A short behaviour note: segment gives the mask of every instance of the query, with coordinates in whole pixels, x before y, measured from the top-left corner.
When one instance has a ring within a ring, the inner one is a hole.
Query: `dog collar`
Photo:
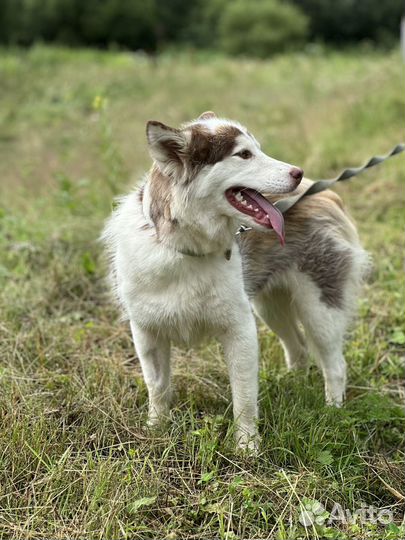
[[[200,258],[208,256],[213,254],[213,252],[209,253],[202,254],[193,252],[194,251],[176,249],[176,251],[184,255],[194,257],[198,257]],[[232,249],[229,249],[224,252],[225,259],[229,261],[231,257],[232,253]]]
[[[204,257],[210,255],[210,253],[204,254],[206,253],[200,254],[201,253],[196,253],[190,250],[182,250],[175,248],[176,251],[184,255],[194,257],[200,257],[198,258]]]

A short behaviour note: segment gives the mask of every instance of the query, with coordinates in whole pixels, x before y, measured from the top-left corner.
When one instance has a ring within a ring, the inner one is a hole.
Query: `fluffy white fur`
[[[170,346],[172,342],[194,345],[207,336],[216,337],[223,345],[231,383],[237,443],[244,448],[254,448],[257,443],[258,347],[255,319],[250,301],[244,287],[241,255],[234,235],[241,223],[262,231],[266,230],[230,205],[224,196],[225,189],[237,185],[251,187],[263,193],[282,193],[292,191],[297,184],[289,173],[292,166],[272,159],[262,152],[256,140],[239,124],[211,117],[197,121],[213,132],[226,124],[240,127],[242,134],[236,138],[233,153],[217,163],[202,167],[192,182],[185,184],[185,168],[177,170],[178,165],[169,160],[165,147],[168,138],[174,137],[184,153],[190,141],[189,125],[173,132],[150,125],[148,133],[150,151],[157,167],[173,178],[170,196],[170,211],[178,223],[172,232],[159,236],[151,216],[150,176],[146,176],[141,199],[139,189],[123,198],[104,229],[103,235],[110,257],[115,293],[129,320],[135,346],[149,394],[149,423],[154,424],[169,415],[170,397]],[[348,310],[333,308],[322,304],[316,284],[308,276],[292,271],[282,277],[285,287],[265,287],[253,300],[256,311],[281,337],[289,367],[299,367],[306,364],[306,345],[297,320],[305,321],[310,345],[320,360],[325,379],[327,401],[340,405],[344,396],[346,374],[342,350],[343,335],[347,322]],[[253,159],[245,160],[234,155],[241,149],[250,149]],[[230,261],[225,258],[224,252],[232,249]],[[184,255],[185,250],[204,256]]]

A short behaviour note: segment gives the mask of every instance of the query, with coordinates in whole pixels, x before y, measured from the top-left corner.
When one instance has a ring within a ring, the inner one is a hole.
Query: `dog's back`
[[[241,235],[239,242],[243,260],[245,284],[249,296],[253,297],[265,287],[273,287],[288,283],[290,277],[302,273],[312,279],[319,288],[321,300],[327,305],[337,308],[343,308],[350,303],[350,295],[346,291],[348,283],[360,282],[369,264],[368,256],[360,245],[355,225],[345,209],[341,199],[335,192],[327,190],[314,195],[305,197],[285,214],[286,246],[280,246],[275,235],[263,233],[253,230]],[[313,182],[305,178],[293,195],[304,190]],[[271,202],[275,202],[282,197],[276,196],[267,196]]]

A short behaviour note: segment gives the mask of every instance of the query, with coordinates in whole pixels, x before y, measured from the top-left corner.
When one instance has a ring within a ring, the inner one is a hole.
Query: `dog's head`
[[[171,180],[188,200],[192,199],[215,206],[219,216],[224,216],[257,229],[274,229],[283,243],[284,239],[284,223],[282,214],[260,193],[278,194],[291,192],[298,186],[303,176],[303,170],[272,158],[261,151],[259,143],[244,127],[235,122],[218,118],[211,112],[205,112],[197,120],[185,125],[180,129],[171,128],[159,122],[151,121],[147,123],[147,136],[151,155],[161,172]]]

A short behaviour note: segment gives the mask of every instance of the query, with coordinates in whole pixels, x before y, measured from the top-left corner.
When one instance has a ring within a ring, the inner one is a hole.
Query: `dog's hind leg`
[[[148,424],[152,426],[157,424],[161,421],[167,419],[169,414],[171,393],[170,390],[170,342],[146,330],[139,328],[132,320],[130,324],[135,347],[141,366],[145,382],[148,390],[149,400]]]
[[[289,369],[297,369],[307,367],[308,354],[303,333],[299,327],[296,310],[291,296],[288,290],[280,288],[272,290],[265,290],[257,295],[254,299],[253,304],[256,312],[263,321],[277,334],[281,341],[284,350],[286,363]]]
[[[298,286],[295,298],[300,319],[303,324],[309,347],[321,369],[324,377],[326,402],[331,405],[340,406],[344,400],[346,385],[346,364],[343,354],[343,348],[344,336],[348,320],[348,314],[345,309],[331,305],[322,300],[320,289],[309,278],[305,279],[301,276],[299,288]]]

